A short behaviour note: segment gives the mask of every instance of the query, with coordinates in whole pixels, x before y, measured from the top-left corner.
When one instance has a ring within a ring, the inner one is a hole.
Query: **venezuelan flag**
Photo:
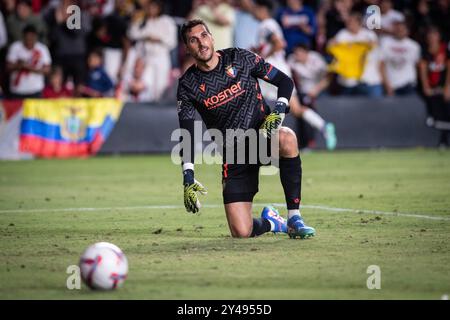
[[[113,98],[79,99],[24,99],[23,104],[23,116],[21,124],[20,151],[29,152],[39,157],[58,157],[62,158],[75,157],[84,157],[95,154],[101,147],[113,128],[115,123],[119,117],[122,109],[122,101]]]

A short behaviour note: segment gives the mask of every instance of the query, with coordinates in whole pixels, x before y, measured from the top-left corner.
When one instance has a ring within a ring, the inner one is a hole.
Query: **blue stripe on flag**
[[[33,119],[29,119],[23,118],[21,124],[21,134],[38,136],[46,139],[58,141],[73,142],[92,142],[98,132],[102,135],[103,139],[106,139],[114,126],[114,120],[108,115],[100,128],[95,128],[89,127],[86,129],[86,133],[84,137],[75,141],[65,138],[61,134],[61,125],[50,124],[39,120]]]

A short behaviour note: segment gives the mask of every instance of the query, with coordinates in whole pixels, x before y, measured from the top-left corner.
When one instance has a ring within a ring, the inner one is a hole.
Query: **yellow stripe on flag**
[[[112,98],[96,98],[92,99],[82,98],[78,99],[72,98],[61,98],[57,99],[25,99],[23,103],[23,118],[38,120],[50,124],[60,125],[66,117],[74,113],[84,121],[88,127],[100,127],[108,115],[114,120],[117,120],[121,112],[123,103],[120,100]]]

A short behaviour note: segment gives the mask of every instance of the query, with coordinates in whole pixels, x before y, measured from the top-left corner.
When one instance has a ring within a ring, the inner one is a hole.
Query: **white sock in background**
[[[299,209],[291,209],[293,210],[288,210],[288,218],[289,220],[292,216],[296,215],[301,216]]]
[[[326,123],[324,119],[314,111],[313,110],[308,108],[307,110],[303,112],[303,119],[312,126],[322,132],[324,129]]]

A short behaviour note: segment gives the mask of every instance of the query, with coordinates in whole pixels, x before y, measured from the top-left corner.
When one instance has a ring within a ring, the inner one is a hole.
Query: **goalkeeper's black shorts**
[[[228,164],[224,163],[222,167],[222,175],[223,197],[224,204],[236,202],[252,202],[255,195],[258,191],[259,179],[259,172],[260,164]]]
[[[234,164],[226,163],[226,157],[224,156],[224,163],[222,166],[222,174],[223,198],[224,204],[236,202],[252,202],[254,197],[258,191],[259,179],[259,171],[261,166],[269,164],[270,150],[270,141],[264,138],[258,137],[258,156],[254,155],[254,157],[249,157],[249,147],[247,143],[245,151],[247,163],[238,163],[236,158],[237,152],[236,148],[234,148],[235,153]],[[266,144],[266,152],[267,157],[262,161],[259,157],[259,142]]]

